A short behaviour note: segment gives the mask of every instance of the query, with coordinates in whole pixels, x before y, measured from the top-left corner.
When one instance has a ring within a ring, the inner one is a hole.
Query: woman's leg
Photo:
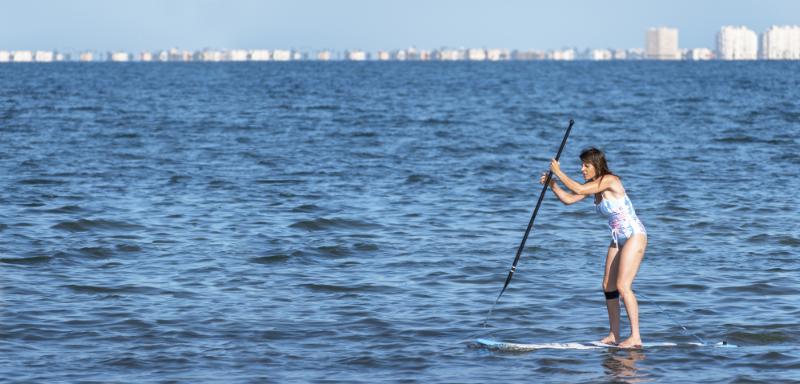
[[[618,345],[621,347],[633,347],[642,345],[639,329],[638,304],[632,289],[632,284],[635,278],[644,255],[647,244],[647,237],[643,234],[634,234],[628,239],[620,250],[618,257],[619,262],[616,286],[625,305],[626,312],[630,322],[631,336],[627,339]]]
[[[608,249],[602,286],[604,292],[613,292],[617,290],[616,286],[618,266],[618,257],[619,249],[612,243]],[[610,299],[606,299],[606,304],[608,313],[610,328],[609,335],[601,340],[602,343],[615,344],[620,341],[620,306],[618,297]]]

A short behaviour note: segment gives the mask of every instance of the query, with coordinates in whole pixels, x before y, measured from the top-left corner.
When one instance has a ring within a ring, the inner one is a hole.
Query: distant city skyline
[[[0,50],[113,51],[152,51],[172,47],[189,50],[237,48],[248,49],[346,50],[351,49],[370,51],[407,48],[476,47],[516,49],[605,48],[640,48],[645,46],[644,31],[652,27],[664,26],[678,29],[680,48],[714,47],[720,27],[726,25],[744,25],[760,34],[773,25],[800,25],[800,0],[735,0],[723,2],[678,0],[657,2],[628,0],[568,0],[555,3],[512,0],[498,2],[441,0],[429,2],[418,0],[391,2],[360,0],[323,1],[319,0],[266,1],[250,0],[147,0],[127,1],[75,0],[67,2],[52,0],[30,0],[22,2],[4,2],[1,8],[4,22],[0,24]]]

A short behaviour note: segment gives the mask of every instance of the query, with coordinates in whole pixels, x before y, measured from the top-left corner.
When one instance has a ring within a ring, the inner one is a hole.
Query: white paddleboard
[[[609,348],[624,349],[614,345],[597,342],[539,343],[529,344],[505,342],[487,339],[475,339],[475,346],[492,350],[515,352],[519,352],[534,351],[544,349],[556,349],[579,350]],[[697,343],[691,343],[679,344],[667,342],[657,342],[655,343],[644,343],[641,349],[669,347],[693,347],[706,346],[705,344]],[[735,347],[735,345],[720,342],[712,346],[717,347]]]

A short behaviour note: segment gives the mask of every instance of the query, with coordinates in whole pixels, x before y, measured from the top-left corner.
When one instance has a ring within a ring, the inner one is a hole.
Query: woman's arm
[[[600,193],[606,190],[610,189],[613,179],[610,177],[603,177],[598,180],[593,180],[582,184],[573,180],[563,172],[561,171],[559,162],[555,159],[551,161],[550,169],[561,181],[568,189],[574,193],[581,195],[587,195]]]
[[[551,178],[550,183],[550,187],[556,196],[560,201],[566,205],[570,205],[574,203],[584,199],[587,195],[578,195],[570,193],[561,188],[554,179]],[[546,172],[540,179],[540,183],[544,184],[546,177]]]

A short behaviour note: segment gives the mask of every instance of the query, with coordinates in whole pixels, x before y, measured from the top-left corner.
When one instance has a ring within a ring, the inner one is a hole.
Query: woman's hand
[[[550,169],[554,174],[558,174],[561,172],[560,168],[560,164],[558,160],[554,159],[552,159],[550,165]]]
[[[540,178],[540,184],[544,185],[547,178],[547,176],[548,172],[543,172]],[[550,188],[551,186],[552,188],[555,183],[555,181],[554,177],[551,177],[549,184]]]

